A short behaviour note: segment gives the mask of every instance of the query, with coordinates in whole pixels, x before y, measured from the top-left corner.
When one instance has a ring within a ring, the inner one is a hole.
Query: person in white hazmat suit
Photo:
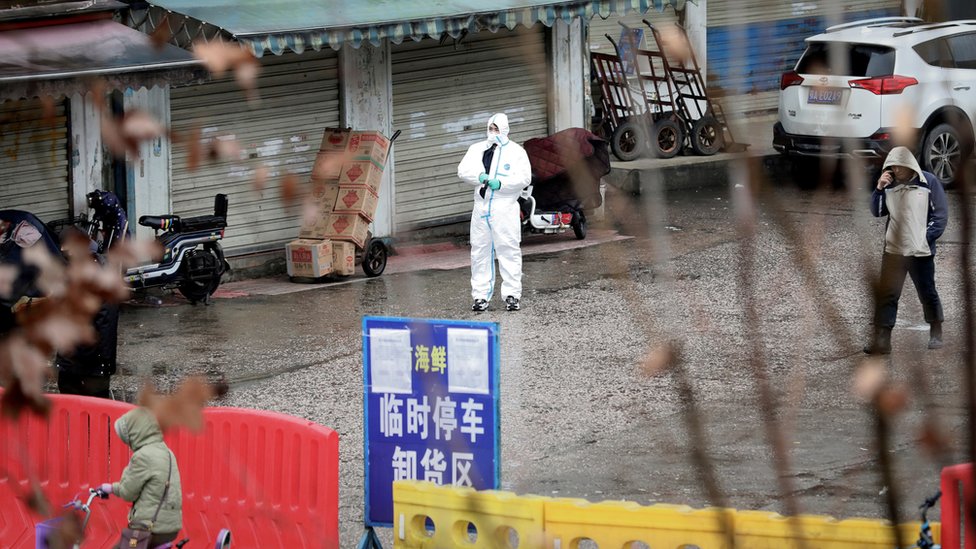
[[[487,139],[470,146],[458,167],[458,177],[464,181],[476,186],[470,226],[472,311],[486,311],[495,289],[495,260],[497,258],[502,279],[501,291],[508,311],[519,311],[522,289],[521,225],[518,198],[521,192],[531,181],[531,167],[527,154],[521,146],[508,138],[510,129],[507,115],[500,113],[492,116],[488,121]]]

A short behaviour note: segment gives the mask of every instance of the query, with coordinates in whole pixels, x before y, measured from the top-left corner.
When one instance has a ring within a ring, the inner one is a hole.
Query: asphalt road
[[[885,488],[880,484],[873,418],[851,389],[870,321],[870,299],[862,273],[879,265],[883,222],[869,217],[866,193],[801,192],[790,186],[779,187],[759,204],[756,239],[740,238],[736,228],[736,186],[656,193],[652,187],[639,198],[613,194],[608,200],[608,223],[635,239],[525,258],[523,311],[510,314],[497,301],[488,313],[471,313],[467,269],[427,270],[394,274],[292,294],[221,299],[206,308],[168,299],[162,307],[125,307],[121,321],[120,374],[114,381],[118,394],[128,396],[147,378],[165,388],[184,375],[198,372],[230,381],[232,391],[220,404],[265,409],[296,415],[333,428],[340,434],[340,522],[343,547],[353,547],[362,530],[363,481],[361,317],[373,315],[498,321],[501,327],[502,487],[518,493],[701,506],[711,505],[691,459],[685,399],[680,395],[674,372],[648,377],[640,367],[647,353],[667,341],[677,342],[706,434],[706,447],[728,506],[785,512],[760,407],[750,353],[756,338],[777,404],[775,415],[789,451],[792,495],[803,512],[845,517],[883,517]],[[945,462],[963,461],[967,421],[960,386],[962,313],[958,195],[950,194],[950,229],[940,242],[936,279],[946,308],[946,349],[926,351],[927,327],[911,286],[906,287],[887,370],[911,389],[907,409],[896,417],[892,450],[903,517],[912,516],[924,497],[937,490],[940,463],[916,444],[923,419],[934,413],[952,443]],[[743,281],[750,280],[759,321],[747,322]],[[756,252],[753,270],[743,279],[743,249],[751,243]],[[799,268],[798,257],[806,254],[814,269]]]

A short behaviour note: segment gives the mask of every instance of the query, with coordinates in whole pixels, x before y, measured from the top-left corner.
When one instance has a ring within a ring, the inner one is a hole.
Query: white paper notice
[[[449,392],[489,394],[488,332],[486,330],[474,329],[448,328],[447,332],[448,376]]]
[[[371,377],[371,392],[376,393],[412,393],[412,349],[410,341],[410,330],[370,328],[369,334]]]

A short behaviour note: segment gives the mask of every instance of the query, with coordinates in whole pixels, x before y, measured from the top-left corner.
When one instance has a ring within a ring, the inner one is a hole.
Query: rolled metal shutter
[[[770,114],[777,109],[780,76],[793,67],[805,48],[804,39],[822,32],[830,25],[875,17],[902,15],[901,0],[851,0],[842,4],[833,1],[787,2],[780,0],[756,0],[752,2],[713,1],[707,4],[708,84],[710,93],[721,99],[727,115],[738,116],[757,114]]]
[[[614,15],[604,20],[595,15],[588,23],[589,28],[588,39],[590,51],[611,54],[616,54],[613,46],[606,37],[608,33],[618,44],[622,28],[620,22],[632,28],[639,28],[644,30],[642,47],[647,47],[647,40],[654,40],[650,35],[650,30],[642,21],[646,19],[658,28],[672,25],[678,21],[678,15],[673,8],[669,7],[663,11],[649,10],[645,13],[631,12],[624,16]]]
[[[0,209],[20,209],[32,212],[45,222],[68,217],[70,213],[68,126],[64,101],[59,101],[54,104],[53,118],[45,119],[44,111],[40,100],[23,100],[0,103]]]
[[[548,134],[548,67],[545,28],[538,24],[530,29],[520,28],[514,31],[483,32],[467,36],[458,44],[427,40],[393,46],[392,60],[394,128],[404,130],[395,145],[395,227],[399,231],[464,221],[470,217],[472,187],[457,179],[457,166],[470,144],[486,138],[486,122],[493,113],[503,112],[508,115],[512,129],[511,138],[519,143]]]
[[[260,58],[262,68],[258,78],[258,103],[250,104],[238,84],[229,76],[205,84],[171,89],[172,128],[184,136],[197,127],[203,139],[232,138],[240,145],[239,159],[215,162],[204,158],[195,171],[188,168],[188,146],[175,145],[172,155],[172,179],[173,213],[183,216],[212,214],[215,193],[225,193],[229,198],[228,221],[224,244],[228,255],[267,251],[297,237],[300,223],[300,209],[297,204],[284,204],[280,183],[287,173],[296,174],[303,185],[307,181],[325,128],[339,126],[339,91],[336,53],[330,50],[320,52],[308,51],[300,55],[292,53]],[[262,190],[255,189],[256,169],[266,167],[268,178]]]

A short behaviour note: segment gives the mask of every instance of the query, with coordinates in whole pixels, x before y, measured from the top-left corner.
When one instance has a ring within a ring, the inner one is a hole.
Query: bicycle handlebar
[[[76,511],[80,511],[86,513],[86,520],[87,522],[87,517],[91,512],[91,502],[97,497],[105,499],[109,495],[99,489],[93,488],[89,488],[89,496],[87,501],[82,501],[77,495],[69,502],[61,506],[66,509],[70,508]]]
[[[940,489],[932,496],[926,499],[923,504],[919,506],[921,513],[922,520],[925,521],[926,517],[927,511],[936,505],[942,494]]]
[[[927,518],[927,511],[936,505],[941,496],[941,491],[937,491],[934,495],[924,500],[923,504],[919,506],[920,512],[921,524],[918,541],[910,549],[933,549],[938,547],[934,542],[930,524]]]

